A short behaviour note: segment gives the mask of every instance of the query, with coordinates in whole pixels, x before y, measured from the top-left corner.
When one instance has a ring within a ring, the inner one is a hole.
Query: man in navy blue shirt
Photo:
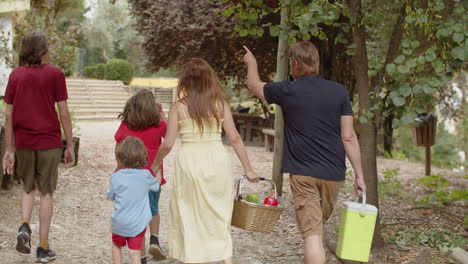
[[[243,58],[248,68],[248,87],[261,99],[271,104],[280,105],[284,115],[285,133],[282,173],[290,173],[290,182],[298,227],[304,237],[304,264],[316,264],[325,263],[325,253],[322,242],[323,224],[331,215],[341,186],[345,179],[346,166],[345,161],[346,154],[355,172],[355,182],[354,186],[356,195],[366,191],[361,164],[360,149],[357,137],[353,127],[353,113],[348,93],[344,86],[338,83],[326,80],[319,75],[319,55],[315,46],[310,41],[302,41],[292,44],[289,51],[290,65],[291,72],[295,80],[269,83],[262,82],[259,77],[257,63],[255,58],[248,48],[244,47],[247,52]]]

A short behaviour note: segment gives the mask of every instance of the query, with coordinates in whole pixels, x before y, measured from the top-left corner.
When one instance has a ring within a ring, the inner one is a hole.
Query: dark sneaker
[[[55,252],[49,249],[47,249],[47,250],[41,247],[38,247],[37,250],[37,258],[36,263],[48,263],[56,259],[56,255]]]
[[[31,230],[28,223],[23,223],[19,229],[17,235],[17,239],[16,250],[21,253],[28,254],[31,252],[31,240],[30,242],[31,234]]]
[[[142,257],[141,260],[141,264],[147,264],[147,260],[146,257]]]
[[[153,259],[158,261],[160,260],[164,260],[167,258],[163,253],[161,247],[160,249],[159,241],[157,236],[151,235],[150,240],[149,254],[153,256]]]

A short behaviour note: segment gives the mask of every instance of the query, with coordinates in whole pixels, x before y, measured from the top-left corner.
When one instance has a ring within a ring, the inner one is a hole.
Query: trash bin
[[[366,203],[366,196],[364,193],[363,196],[362,203],[359,203],[357,197],[355,202],[349,201],[344,202],[345,207],[342,212],[336,253],[339,258],[348,260],[364,262],[368,262],[369,260],[370,253],[377,216],[378,210],[375,206]]]
[[[415,121],[415,125],[413,128],[413,143],[417,146],[431,146],[435,144],[436,129],[437,123],[437,119],[434,114],[430,113],[419,114]]]

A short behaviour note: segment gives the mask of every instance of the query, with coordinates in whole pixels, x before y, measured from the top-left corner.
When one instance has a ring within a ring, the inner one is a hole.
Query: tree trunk
[[[384,118],[383,124],[384,132],[383,145],[384,149],[384,153],[392,154],[393,146],[393,128],[392,124],[394,116],[393,114],[390,115]]]
[[[363,17],[361,4],[361,0],[350,0],[350,5],[353,15],[356,19],[352,32],[353,37],[353,41],[355,45],[355,54],[352,58],[352,63],[354,74],[356,78],[356,87],[358,92],[360,114],[369,110],[371,106],[371,93],[370,80],[368,74],[368,60],[365,35],[366,36],[365,28],[362,26],[361,19]],[[377,187],[378,181],[376,155],[377,148],[376,135],[376,128],[374,120],[371,120],[367,123],[360,123],[360,133],[359,140],[361,148],[362,164],[367,190],[367,202],[378,207],[378,191]],[[384,242],[381,233],[381,227],[379,217],[378,217],[374,234],[373,245],[374,248],[380,248],[384,246]]]
[[[280,107],[276,104],[275,119],[275,142],[274,147],[273,168],[272,177],[277,187],[279,197],[282,196],[283,182],[283,174],[281,170],[282,164],[284,137],[284,122],[282,112]],[[289,70],[288,59],[288,50],[289,46],[287,40],[283,40],[279,38],[277,58],[277,66],[275,79],[276,83],[278,81],[286,80],[288,75]],[[289,6],[283,6],[281,12],[281,25],[289,25],[289,13],[290,11]]]

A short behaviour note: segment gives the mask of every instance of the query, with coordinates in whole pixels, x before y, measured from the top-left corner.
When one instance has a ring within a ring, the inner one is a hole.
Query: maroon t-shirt
[[[13,105],[13,126],[15,147],[21,149],[43,149],[58,148],[62,147],[62,140],[59,120],[55,108],[55,102],[64,101],[68,99],[65,77],[64,73],[58,68],[51,65],[46,64],[41,66],[18,66],[10,75],[4,100],[8,104]]]

